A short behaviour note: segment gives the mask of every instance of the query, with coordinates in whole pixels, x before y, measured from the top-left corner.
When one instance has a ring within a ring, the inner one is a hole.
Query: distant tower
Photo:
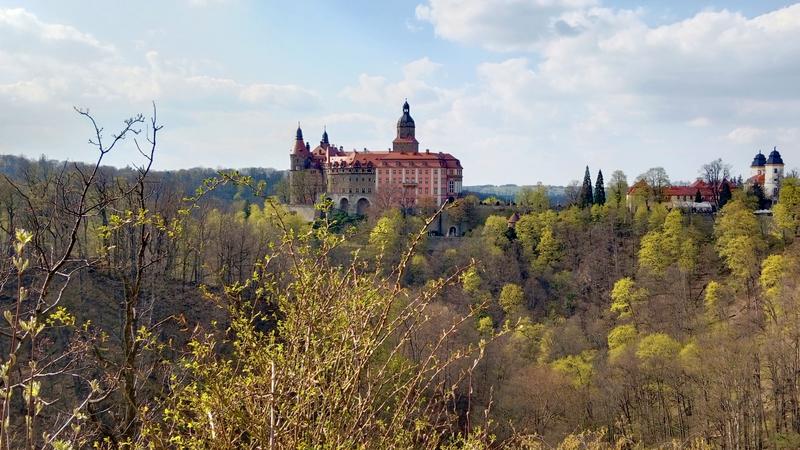
[[[765,169],[766,158],[760,150],[754,158],[751,164],[751,177],[756,177],[763,174]]]
[[[298,174],[309,168],[311,160],[308,146],[304,141],[302,131],[298,123],[294,146],[290,156],[289,189],[290,204],[295,204],[299,202],[298,193],[302,191],[302,187],[300,185],[303,181],[303,177]]]
[[[326,150],[329,146],[329,137],[325,126],[324,129],[320,143],[320,146]]]
[[[784,163],[780,154],[775,147],[768,157],[764,166],[765,170],[764,192],[766,197],[775,200],[777,199],[780,187],[780,184],[784,174]]]
[[[410,107],[407,101],[403,105],[403,113],[397,123],[397,135],[393,142],[392,151],[397,152],[418,153],[419,149],[419,144],[415,137],[415,123],[410,114]]]

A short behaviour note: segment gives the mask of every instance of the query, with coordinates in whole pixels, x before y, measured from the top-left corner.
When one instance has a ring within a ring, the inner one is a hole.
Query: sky
[[[410,103],[420,147],[455,154],[464,166],[464,184],[564,184],[581,177],[587,164],[593,173],[623,170],[631,180],[651,167],[664,166],[673,181],[693,181],[703,164],[719,157],[732,165],[734,174],[747,175],[754,153],[778,147],[789,169],[800,166],[795,157],[800,139],[800,3],[770,0],[637,2],[629,0],[360,0],[324,1],[168,0],[135,2],[0,0],[0,153],[83,161],[94,160],[97,151],[87,143],[93,131],[72,107],[89,108],[110,136],[125,118],[140,112],[149,115],[154,101],[162,124],[154,167],[161,169],[204,167],[272,167],[286,170],[298,121],[306,139],[316,146],[325,126],[333,144],[348,149],[388,149],[405,98]],[[130,141],[107,158],[117,167],[141,162]]]

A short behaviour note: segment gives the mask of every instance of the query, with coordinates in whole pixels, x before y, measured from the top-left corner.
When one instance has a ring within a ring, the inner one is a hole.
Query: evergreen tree
[[[603,175],[601,170],[599,170],[596,181],[594,195],[594,204],[601,205],[605,205],[606,200]]]
[[[732,197],[732,194],[729,183],[726,179],[722,184],[722,186],[719,197],[719,208],[722,209],[728,201],[730,201]]]
[[[696,192],[694,202],[696,203],[700,203],[704,200],[702,200],[702,195],[699,189]]]
[[[758,209],[765,209],[767,206],[767,201],[762,187],[759,183],[754,183],[750,189],[750,193],[757,199]]]
[[[580,193],[580,198],[579,200],[581,208],[590,206],[594,203],[594,199],[592,189],[592,185],[588,166],[586,166],[584,178]]]

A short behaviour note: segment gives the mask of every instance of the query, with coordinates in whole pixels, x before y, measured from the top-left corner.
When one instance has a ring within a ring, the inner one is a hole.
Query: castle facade
[[[337,208],[349,213],[364,214],[370,206],[413,208],[424,205],[440,205],[459,196],[462,188],[463,170],[459,160],[450,154],[427,150],[420,152],[415,133],[415,123],[410,114],[410,105],[405,101],[402,114],[397,123],[396,135],[390,150],[377,151],[368,149],[347,151],[330,143],[328,133],[324,130],[320,144],[312,150],[309,143],[304,141],[302,130],[298,127],[290,159],[289,186],[291,204],[312,204],[323,198],[329,198]]]

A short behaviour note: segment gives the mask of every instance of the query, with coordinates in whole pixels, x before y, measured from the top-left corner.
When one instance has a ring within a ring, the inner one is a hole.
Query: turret
[[[784,163],[781,156],[776,147],[773,150],[769,155],[766,160],[764,167],[765,180],[764,183],[764,190],[765,196],[774,200],[778,197],[780,186],[780,184],[784,174]]]
[[[410,107],[406,99],[402,107],[403,115],[398,119],[397,126],[397,135],[393,143],[392,151],[401,152],[410,152],[417,153],[419,149],[419,144],[415,137],[415,123],[410,114]]]
[[[322,138],[320,142],[320,146],[323,148],[327,149],[329,146],[329,139],[326,128],[325,126],[323,131]]]
[[[766,158],[760,150],[759,150],[758,154],[756,154],[751,165],[751,176],[756,176],[760,175],[764,173],[764,167],[766,163]]]

